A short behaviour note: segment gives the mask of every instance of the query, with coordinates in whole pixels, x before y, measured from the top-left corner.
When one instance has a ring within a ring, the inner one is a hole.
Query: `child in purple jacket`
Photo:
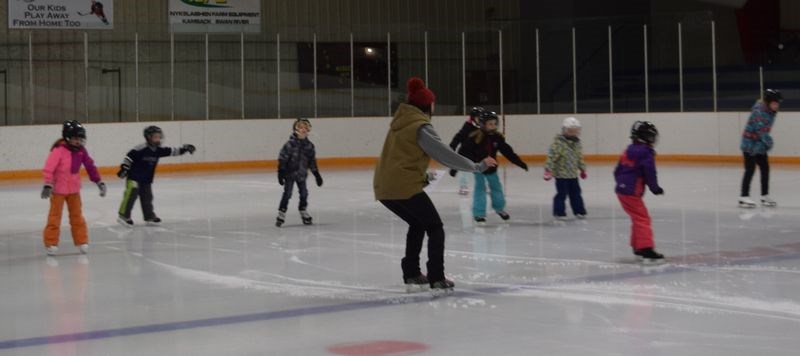
[[[658,138],[658,131],[652,123],[645,121],[636,121],[631,130],[631,138],[633,142],[622,155],[614,172],[616,184],[616,193],[623,208],[632,220],[631,239],[631,245],[638,260],[644,264],[656,264],[663,263],[664,256],[654,250],[653,234],[650,216],[643,200],[646,185],[654,195],[661,195],[665,192],[658,184],[655,162],[655,152],[653,148]]]

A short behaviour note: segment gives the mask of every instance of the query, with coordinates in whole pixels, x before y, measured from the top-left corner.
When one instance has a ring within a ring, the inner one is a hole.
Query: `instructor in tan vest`
[[[409,291],[429,286],[434,291],[440,290],[451,291],[455,284],[444,277],[444,247],[445,235],[441,218],[429,197],[423,190],[429,183],[428,167],[431,158],[452,169],[471,173],[484,171],[498,164],[494,159],[488,158],[479,163],[475,163],[453,151],[449,146],[443,143],[431,124],[431,116],[434,110],[435,94],[427,88],[421,78],[410,78],[407,84],[408,93],[407,102],[401,104],[395,113],[385,140],[382,153],[375,169],[374,180],[375,198],[409,225],[407,236],[405,256],[402,260],[403,279]],[[419,256],[426,232],[428,236],[428,249],[427,276],[421,273]]]

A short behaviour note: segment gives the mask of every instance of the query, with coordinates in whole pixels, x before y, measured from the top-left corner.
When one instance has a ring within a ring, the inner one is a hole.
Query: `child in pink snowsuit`
[[[88,235],[87,226],[82,214],[80,171],[82,164],[86,169],[92,182],[96,183],[100,191],[100,196],[104,197],[106,193],[106,185],[101,181],[101,177],[91,157],[83,145],[86,137],[86,132],[83,126],[77,121],[68,121],[63,124],[62,135],[63,139],[59,139],[53,146],[43,169],[44,185],[41,195],[42,199],[50,199],[50,207],[47,224],[43,234],[46,253],[52,256],[58,251],[60,228],[64,203],[66,202],[68,209],[73,241],[83,254],[88,253]]]
[[[654,195],[661,195],[665,192],[658,184],[655,162],[655,152],[653,148],[658,138],[658,131],[652,123],[644,121],[636,121],[631,131],[631,138],[633,142],[622,155],[614,172],[616,184],[616,193],[623,208],[632,220],[631,243],[635,255],[640,262],[647,264],[663,263],[664,256],[658,253],[654,249],[653,233],[649,213],[643,199],[646,185]]]

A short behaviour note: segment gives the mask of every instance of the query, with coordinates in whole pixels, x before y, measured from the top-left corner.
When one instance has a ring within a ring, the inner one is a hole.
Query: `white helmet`
[[[564,129],[575,128],[581,128],[581,124],[579,120],[578,120],[574,117],[568,117],[563,120],[562,128]]]

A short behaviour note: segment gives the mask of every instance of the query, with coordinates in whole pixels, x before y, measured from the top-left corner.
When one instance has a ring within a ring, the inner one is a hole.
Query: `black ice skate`
[[[430,289],[433,296],[435,297],[451,295],[454,293],[454,282],[445,278],[445,279],[433,282],[430,283]]]
[[[657,265],[665,263],[664,256],[651,248],[644,248],[646,249],[635,250],[634,253],[637,259],[641,264],[650,266],[651,265]]]
[[[486,224],[486,218],[484,217],[474,217],[475,224],[478,226],[485,226]]]
[[[281,227],[285,222],[286,216],[285,211],[281,210],[279,210],[278,216],[277,216],[275,225],[277,226],[275,227]]]
[[[124,217],[125,216],[118,216],[117,222],[121,225],[128,228],[133,228],[134,223],[132,219]]]
[[[313,223],[313,219],[308,213],[306,210],[300,210],[300,214],[304,225],[312,225]]]
[[[153,217],[153,218],[145,220],[147,226],[158,226],[160,225],[162,221],[161,219],[157,217]]]
[[[419,276],[411,278],[405,278],[405,284],[407,293],[412,293],[421,292],[427,290],[429,286],[429,281],[425,275],[421,274]]]
[[[510,219],[510,215],[506,212],[504,211],[500,211],[496,213],[501,217],[502,220],[507,221]]]

